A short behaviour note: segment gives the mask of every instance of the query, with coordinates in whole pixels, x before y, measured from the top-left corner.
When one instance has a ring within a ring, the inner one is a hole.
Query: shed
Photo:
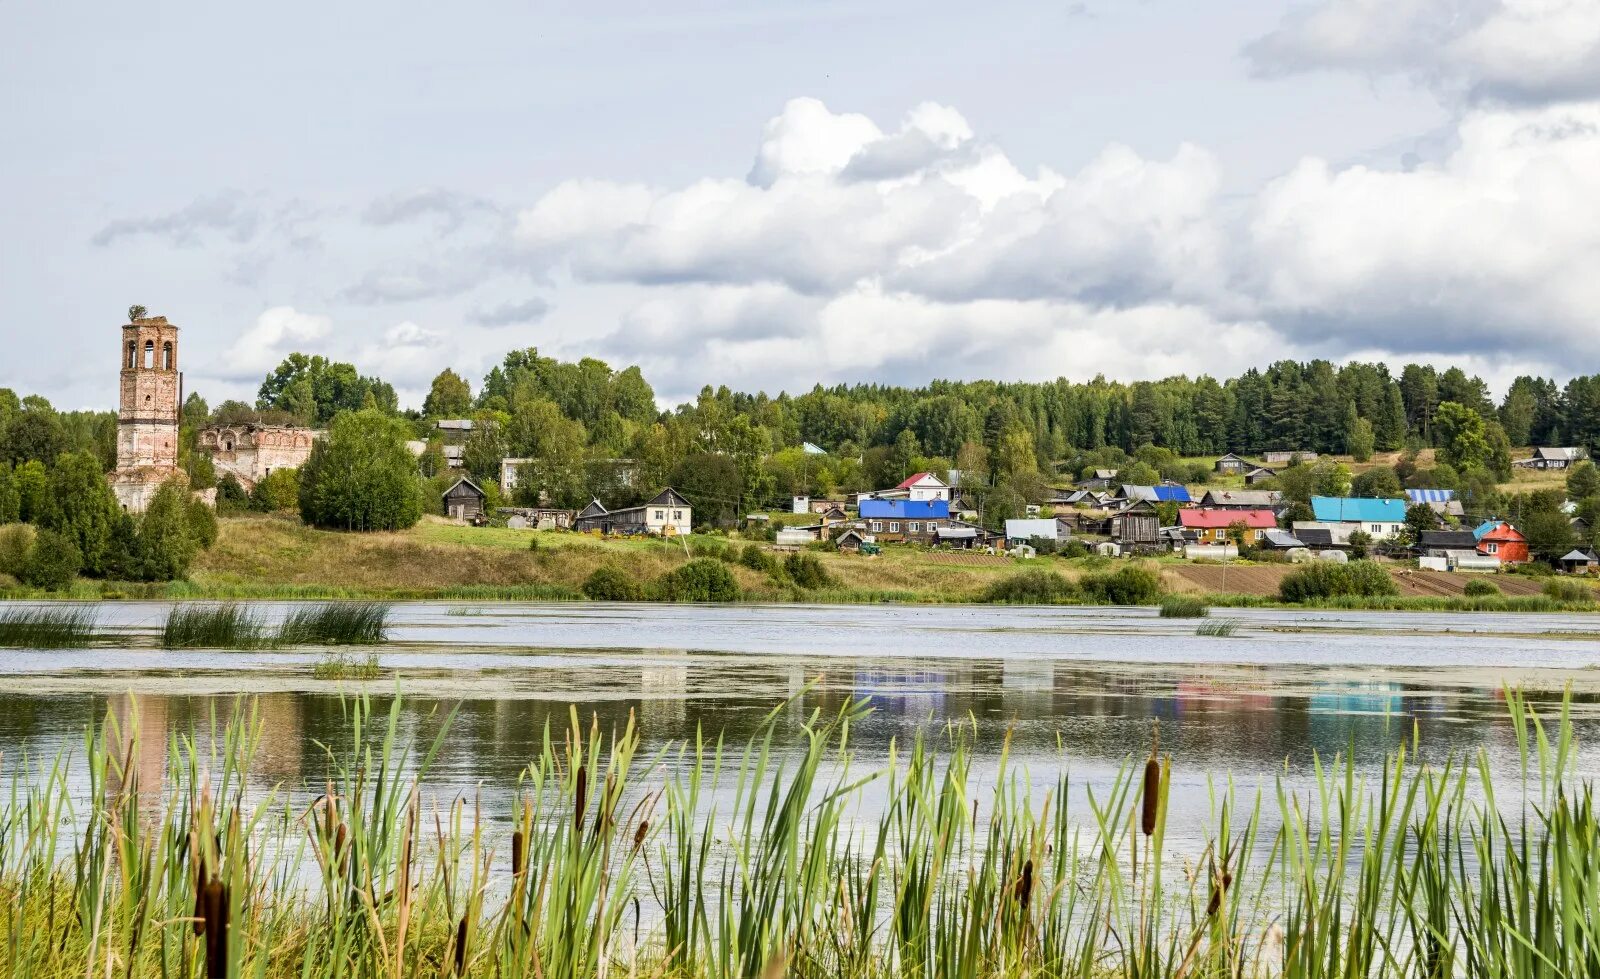
[[[842,552],[859,552],[864,544],[868,543],[866,536],[856,529],[852,528],[846,530],[833,540],[837,549]]]
[[[444,515],[453,519],[474,521],[484,516],[487,495],[471,478],[461,477],[441,495]]]
[[[1275,550],[1303,549],[1306,545],[1291,532],[1277,529],[1268,529],[1263,532],[1263,541],[1264,545]]]
[[[1268,480],[1275,479],[1278,474],[1276,470],[1264,467],[1258,467],[1249,471],[1245,474],[1244,481],[1247,486],[1253,486]]]
[[[1214,464],[1214,472],[1221,474],[1238,474],[1243,473],[1254,467],[1244,459],[1236,454],[1230,452],[1217,459]]]
[[[1559,561],[1564,571],[1570,573],[1583,574],[1591,572],[1600,566],[1600,558],[1592,551],[1574,549],[1561,557]]]

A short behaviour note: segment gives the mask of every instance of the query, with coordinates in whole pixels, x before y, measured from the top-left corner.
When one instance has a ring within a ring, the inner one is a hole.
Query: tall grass
[[[1230,637],[1234,635],[1239,626],[1238,620],[1229,619],[1220,619],[1201,623],[1196,630],[1196,635],[1204,637]]]
[[[168,743],[167,785],[146,784],[138,728],[119,729],[115,714],[85,734],[82,790],[62,758],[42,769],[16,768],[0,812],[0,956],[9,976],[427,977],[745,979],[785,976],[1154,979],[1205,977],[1588,977],[1600,963],[1600,847],[1592,784],[1574,777],[1572,729],[1566,710],[1548,727],[1512,691],[1507,727],[1521,761],[1509,780],[1491,775],[1486,753],[1430,767],[1402,747],[1368,778],[1350,757],[1318,759],[1308,792],[1279,781],[1251,798],[1222,781],[1184,822],[1207,827],[1200,838],[1167,839],[1174,779],[1195,780],[1155,753],[1129,761],[1102,788],[1077,793],[1063,772],[1034,780],[1004,752],[982,786],[960,731],[911,739],[877,767],[858,767],[849,736],[867,712],[860,702],[793,721],[794,704],[781,706],[742,747],[703,737],[645,757],[634,725],[606,733],[573,717],[565,734],[545,730],[519,783],[509,834],[491,832],[478,800],[426,791],[434,759],[450,740],[448,719],[413,758],[406,746],[398,698],[382,718],[363,700],[347,702],[348,736],[328,750],[330,776],[310,807],[247,788],[262,729],[243,703],[213,749],[181,735]]]
[[[213,605],[178,604],[169,611],[162,633],[162,647],[170,649],[248,649],[270,644],[270,640],[260,616],[244,606],[232,603]]]
[[[333,602],[293,608],[279,627],[278,642],[282,645],[335,644],[376,644],[384,641],[391,609],[389,604],[376,602]]]
[[[19,606],[0,610],[0,648],[49,649],[78,648],[86,646],[93,640],[96,614],[92,607],[84,605],[61,605],[57,606]]]
[[[1209,606],[1204,599],[1198,596],[1174,594],[1166,596],[1159,603],[1159,618],[1202,618],[1209,615]]]

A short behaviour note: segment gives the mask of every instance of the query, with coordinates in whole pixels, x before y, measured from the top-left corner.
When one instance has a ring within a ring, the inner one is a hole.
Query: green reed
[[[1203,598],[1192,595],[1175,594],[1163,597],[1159,605],[1159,618],[1202,618],[1209,615],[1209,606]]]
[[[330,602],[292,608],[280,626],[277,640],[280,645],[336,644],[375,644],[385,641],[391,606],[380,602]]]
[[[247,607],[234,603],[216,604],[176,604],[169,612],[163,627],[161,643],[165,649],[250,649],[270,645],[275,641],[265,628],[262,617]]]
[[[345,702],[347,736],[327,750],[329,778],[307,807],[249,777],[262,732],[252,704],[242,700],[213,741],[175,735],[166,743],[165,784],[148,784],[142,732],[112,715],[88,731],[73,771],[88,770],[86,791],[63,756],[42,767],[13,767],[0,821],[0,975],[154,977],[682,977],[688,979],[955,977],[1305,977],[1572,977],[1600,975],[1600,838],[1590,782],[1572,777],[1574,746],[1566,707],[1549,727],[1512,691],[1508,727],[1521,755],[1520,774],[1492,777],[1485,753],[1430,767],[1405,746],[1367,774],[1346,756],[1317,760],[1309,790],[1294,791],[1282,778],[1249,799],[1222,781],[1184,822],[1209,827],[1199,840],[1168,840],[1173,764],[1153,749],[1098,789],[1078,791],[1064,771],[1026,771],[1003,748],[990,776],[976,780],[968,730],[953,727],[892,746],[886,763],[862,770],[849,746],[867,705],[849,701],[830,714],[781,704],[746,745],[699,738],[643,756],[634,724],[607,733],[573,715],[565,732],[539,736],[518,787],[509,835],[490,831],[478,798],[427,793],[434,758],[451,747],[449,717],[425,724],[439,732],[412,754],[398,699],[380,716],[364,698]],[[868,792],[878,815],[862,815]]]
[[[96,613],[92,607],[84,605],[53,605],[49,606],[17,606],[0,610],[0,648],[52,649],[79,648],[89,645],[95,636]]]

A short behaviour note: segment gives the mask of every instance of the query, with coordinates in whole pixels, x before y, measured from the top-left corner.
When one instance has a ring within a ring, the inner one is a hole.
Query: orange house
[[[1231,510],[1227,509],[1187,508],[1179,511],[1180,525],[1186,530],[1194,533],[1199,544],[1228,543],[1230,528],[1236,524],[1243,524],[1246,529],[1246,543],[1260,542],[1266,530],[1277,528],[1276,515],[1268,509]]]
[[[1502,521],[1488,521],[1473,531],[1478,540],[1477,549],[1479,553],[1495,557],[1503,564],[1527,563],[1531,558],[1526,538],[1509,523]]]

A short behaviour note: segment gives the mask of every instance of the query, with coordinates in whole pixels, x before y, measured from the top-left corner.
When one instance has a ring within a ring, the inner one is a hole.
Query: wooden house
[[[455,519],[475,522],[484,518],[487,495],[478,485],[469,478],[463,476],[442,494],[443,515]]]
[[[1587,449],[1579,447],[1540,447],[1535,449],[1532,458],[1513,461],[1513,465],[1524,468],[1543,470],[1547,469],[1564,470],[1589,457]]]
[[[1179,511],[1180,523],[1184,530],[1193,531],[1199,544],[1224,544],[1233,540],[1230,535],[1235,525],[1244,525],[1247,545],[1263,542],[1266,530],[1277,529],[1277,516],[1271,509],[1224,509],[1190,508]]]
[[[1217,459],[1213,467],[1215,473],[1227,475],[1237,475],[1245,473],[1255,466],[1236,454],[1230,452]]]
[[[614,510],[609,510],[596,499],[580,511],[574,523],[575,529],[581,532],[596,531],[607,534],[671,536],[688,533],[692,526],[692,509],[689,501],[669,486],[642,505]]]
[[[861,522],[866,524],[868,533],[878,542],[909,542],[931,545],[937,542],[937,530],[950,522],[949,504],[943,500],[927,500],[923,501],[868,499],[861,502],[859,512]]]
[[[1276,470],[1264,467],[1256,467],[1245,473],[1244,482],[1246,486],[1254,486],[1269,480],[1275,479],[1278,475]]]

